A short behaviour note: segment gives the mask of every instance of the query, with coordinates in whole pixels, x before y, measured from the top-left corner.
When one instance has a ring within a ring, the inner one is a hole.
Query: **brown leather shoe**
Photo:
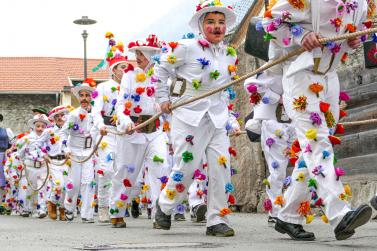
[[[59,220],[62,221],[66,221],[65,214],[65,209],[63,208],[59,208],[59,214],[60,212],[59,216]]]
[[[110,221],[112,225],[113,228],[126,228],[126,223],[125,223],[123,218],[111,218],[111,221]]]
[[[55,220],[57,219],[57,209],[56,204],[51,203],[53,202],[48,201],[48,205],[47,206],[48,210],[48,214],[50,218],[50,219]]]

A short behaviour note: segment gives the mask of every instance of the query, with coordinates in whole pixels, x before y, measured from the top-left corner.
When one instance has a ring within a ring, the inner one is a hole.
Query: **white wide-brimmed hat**
[[[49,112],[48,116],[50,120],[51,119],[54,119],[54,116],[61,113],[66,114],[70,113],[69,112],[68,108],[65,106],[58,106],[54,108]]]
[[[92,93],[95,89],[96,85],[95,81],[93,79],[87,78],[84,82],[78,85],[73,88],[72,89],[72,93],[78,100],[79,98],[79,93],[81,90],[85,90]]]
[[[152,34],[148,36],[145,41],[143,40],[139,40],[132,42],[129,43],[128,48],[129,52],[133,52],[134,53],[138,50],[140,50],[142,52],[144,52],[157,53],[161,51],[161,44],[158,40],[158,38],[156,35]]]
[[[30,119],[27,123],[27,124],[29,128],[33,128],[35,123],[37,122],[41,122],[47,124],[45,125],[49,125],[50,123],[50,121],[49,121],[47,116],[43,114],[36,114],[38,115],[34,115],[33,119]]]
[[[214,12],[219,12],[224,14],[227,27],[229,28],[235,24],[237,16],[236,15],[231,6],[226,6],[222,4],[220,0],[209,0],[205,1],[201,0],[199,5],[197,5],[196,12],[191,19],[189,23],[189,25],[195,32],[199,33],[200,31],[199,26],[200,28],[199,21],[203,14]]]

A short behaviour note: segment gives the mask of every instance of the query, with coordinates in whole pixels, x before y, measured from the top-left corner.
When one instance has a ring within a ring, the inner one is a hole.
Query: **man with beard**
[[[63,106],[59,106],[52,109],[49,113],[49,119],[54,120],[54,124],[53,128],[45,130],[41,138],[39,139],[40,143],[44,145],[44,148],[49,158],[54,161],[65,161],[64,149],[66,148],[67,139],[65,134],[62,128],[65,122],[65,115],[69,112],[67,108]],[[48,203],[47,208],[49,217],[54,220],[58,219],[57,218],[57,208],[59,207],[60,220],[65,221],[64,198],[64,178],[63,174],[68,172],[68,165],[58,166],[50,162],[50,175],[51,177],[50,182],[51,192],[48,199]]]
[[[80,103],[80,107],[77,108],[69,113],[67,120],[63,128],[63,130],[67,138],[67,148],[65,148],[65,152],[66,158],[71,158],[80,160],[84,159],[91,154],[93,145],[93,140],[90,132],[93,126],[93,120],[91,112],[91,106],[92,94],[94,90],[95,82],[86,80],[80,85],[76,86],[71,90]],[[94,223],[93,215],[94,211],[93,205],[95,188],[93,164],[91,159],[83,163],[78,163],[72,160],[71,163],[71,167],[68,172],[67,181],[65,185],[66,194],[64,202],[66,220],[72,221],[74,217],[74,213],[77,203],[79,193],[81,196],[81,218],[83,223]]]
[[[116,135],[106,133],[107,128],[115,130],[116,126],[117,116],[115,111],[115,107],[117,103],[118,94],[121,80],[124,73],[128,69],[127,59],[124,55],[124,47],[122,42],[116,43],[112,33],[108,32],[106,36],[109,40],[108,46],[109,50],[114,46],[116,49],[110,53],[108,52],[106,60],[108,63],[108,70],[111,76],[111,79],[98,85],[93,96],[94,105],[92,110],[95,125],[94,129],[99,130],[103,136],[101,146],[98,150],[99,158],[99,166],[96,171],[98,176],[98,192],[99,222],[109,222],[109,192],[112,178],[114,174],[114,164],[116,145]]]

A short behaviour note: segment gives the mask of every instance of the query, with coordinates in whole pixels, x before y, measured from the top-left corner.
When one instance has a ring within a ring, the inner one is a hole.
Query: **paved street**
[[[237,236],[233,238],[224,238],[206,237],[204,233],[205,229],[204,224],[194,224],[189,221],[183,222],[175,222],[171,231],[155,230],[151,228],[151,221],[146,219],[144,214],[140,219],[127,219],[128,229],[112,229],[109,225],[99,224],[84,224],[76,222],[69,223],[55,222],[45,219],[41,220],[32,218],[25,219],[18,216],[0,216],[0,250],[4,251],[13,250],[108,250],[191,250],[196,249],[215,250],[230,250],[234,249],[241,250],[306,250],[376,250],[377,236],[377,222],[371,222],[359,230],[350,240],[342,241],[336,241],[329,225],[325,225],[318,218],[310,225],[305,228],[316,233],[317,241],[311,242],[294,242],[286,235],[279,234],[266,224],[266,215],[257,214],[233,214],[231,218]]]

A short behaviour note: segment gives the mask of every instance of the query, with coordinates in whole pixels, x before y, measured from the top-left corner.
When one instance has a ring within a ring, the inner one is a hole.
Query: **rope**
[[[373,124],[377,124],[377,119],[370,119],[368,120],[357,121],[349,122],[344,122],[339,124],[341,124],[345,127],[357,126]]]
[[[68,161],[69,160],[80,164],[85,162],[91,159],[92,157],[98,149],[99,146],[103,138],[103,135],[101,135],[95,146],[92,150],[91,152],[88,156],[81,160],[75,159],[71,157],[71,158],[66,159],[66,160],[61,162],[57,162],[50,160],[50,162],[54,165],[58,166],[62,166],[66,164]]]
[[[185,101],[176,103],[172,105],[172,110],[212,95],[222,91],[253,76],[266,70],[291,58],[295,56],[299,55],[305,51],[303,48],[299,48],[276,60],[266,64],[259,68],[249,73],[242,76],[237,79],[206,93],[191,98]],[[333,37],[319,39],[320,44],[324,44],[328,42],[333,41],[345,40],[377,32],[377,28],[372,28],[366,30],[342,35]],[[144,122],[136,126],[131,129],[133,131],[139,130],[149,124],[153,122],[160,117],[164,113],[160,112]],[[89,160],[94,154],[97,150],[102,140],[103,136],[102,134],[93,150],[89,156],[81,160],[71,158],[71,160],[77,163],[83,163]],[[107,132],[115,135],[122,136],[126,134],[126,132],[120,132],[109,129],[107,129]],[[61,166],[67,163],[68,159],[66,159],[63,163],[50,162],[54,164],[54,165]]]
[[[44,180],[43,184],[38,188],[33,187],[32,183],[29,179],[28,175],[27,166],[24,167],[25,173],[25,177],[27,181],[27,183],[34,192],[38,192],[39,191],[46,185],[47,181],[49,178],[50,173],[50,169],[49,165],[46,160],[46,165],[47,171],[46,178]]]
[[[289,59],[295,56],[299,55],[305,51],[302,47],[291,52],[286,55],[281,57],[276,60],[266,64],[261,67],[230,82],[229,83],[214,89],[213,90],[198,96],[190,98],[188,100],[172,105],[172,110],[176,109],[180,107],[212,95],[222,91],[234,85],[268,69]],[[377,32],[377,28],[373,28],[360,31],[327,38],[322,38],[318,40],[322,44],[326,44],[327,42],[334,41],[345,40],[369,34],[375,33]],[[132,128],[132,131],[138,130],[142,128],[151,123],[162,115],[162,111],[158,113],[146,121]],[[107,131],[116,135],[124,135],[126,132],[116,132],[112,130]]]
[[[348,127],[357,126],[373,124],[377,124],[377,119],[371,119],[367,120],[358,121],[346,122],[342,122],[344,123],[339,122],[339,124],[343,125],[344,127]],[[247,131],[241,131],[238,135],[232,134],[231,133],[230,137],[236,137],[240,135],[246,135],[247,133]]]

